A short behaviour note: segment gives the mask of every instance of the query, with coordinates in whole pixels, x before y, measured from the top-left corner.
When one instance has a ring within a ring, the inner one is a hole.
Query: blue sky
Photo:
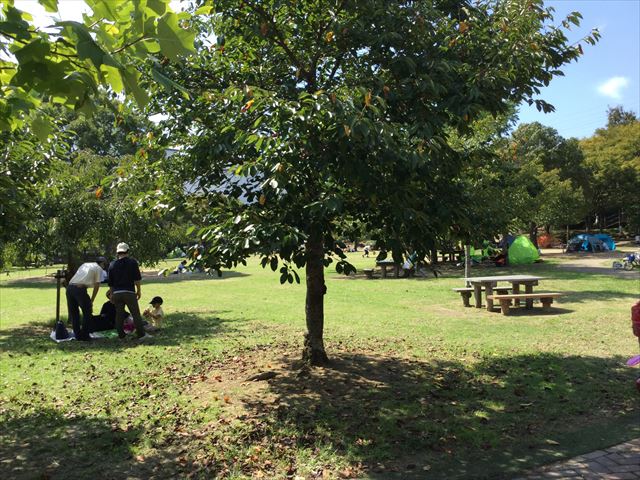
[[[626,109],[640,114],[640,0],[556,0],[546,2],[546,6],[552,6],[556,9],[555,16],[557,22],[571,11],[579,11],[583,16],[581,26],[573,29],[568,38],[572,43],[583,37],[593,28],[598,28],[603,36],[595,46],[584,45],[584,54],[579,60],[564,68],[565,77],[556,77],[547,88],[542,90],[541,98],[555,106],[556,112],[549,114],[541,113],[526,104],[520,108],[519,121],[525,123],[536,121],[554,128],[564,137],[590,137],[595,129],[605,126],[607,107],[621,105]]]
[[[519,114],[521,124],[536,121],[555,128],[563,137],[590,137],[596,129],[605,126],[607,107],[621,105],[626,109],[640,114],[640,0],[547,0],[546,5],[556,8],[555,18],[557,24],[571,11],[580,11],[583,17],[581,27],[575,27],[568,35],[570,42],[575,42],[590,32],[592,28],[598,28],[602,35],[600,42],[594,46],[584,45],[584,54],[580,59],[564,68],[565,77],[557,77],[544,89],[539,97],[556,106],[556,112],[549,114],[540,113],[533,107],[522,105]],[[79,19],[84,6],[82,1],[75,0],[59,0],[60,16],[66,19]],[[15,5],[36,14],[36,23],[47,25],[43,9],[34,0],[18,0]],[[173,1],[174,8],[178,6],[178,2]]]

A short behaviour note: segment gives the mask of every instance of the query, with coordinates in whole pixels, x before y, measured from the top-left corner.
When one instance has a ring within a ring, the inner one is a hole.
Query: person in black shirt
[[[109,265],[108,282],[112,296],[112,300],[116,309],[116,329],[120,338],[125,338],[124,324],[125,314],[125,305],[133,317],[137,335],[139,340],[145,340],[153,337],[146,333],[143,326],[143,321],[140,313],[138,301],[141,297],[141,275],[138,263],[135,259],[129,257],[129,246],[123,242],[118,244],[117,249],[117,259]]]
[[[116,309],[115,305],[111,299],[111,292],[107,291],[106,295],[108,300],[103,304],[99,315],[93,315],[93,332],[95,332],[115,329]],[[125,309],[125,318],[130,315]]]

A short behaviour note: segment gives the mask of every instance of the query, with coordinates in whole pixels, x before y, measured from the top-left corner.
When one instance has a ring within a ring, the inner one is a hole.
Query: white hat
[[[116,253],[126,253],[129,251],[129,247],[127,243],[122,242],[117,245]]]

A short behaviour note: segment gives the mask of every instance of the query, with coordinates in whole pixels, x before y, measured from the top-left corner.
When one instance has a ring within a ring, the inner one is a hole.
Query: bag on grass
[[[55,331],[55,339],[58,340],[63,340],[69,338],[69,334],[67,329],[63,322],[59,320],[56,322]]]

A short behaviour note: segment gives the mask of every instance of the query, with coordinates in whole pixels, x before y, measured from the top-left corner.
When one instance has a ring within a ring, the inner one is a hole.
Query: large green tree
[[[532,242],[537,245],[537,231],[540,226],[562,226],[575,223],[582,219],[585,212],[584,190],[589,182],[589,173],[584,163],[583,154],[576,139],[564,139],[554,128],[536,122],[520,125],[513,133],[503,152],[503,156],[514,166],[515,182],[511,191],[511,201],[516,209],[516,218],[521,227],[528,229]]]
[[[193,51],[193,34],[189,28],[189,14],[172,12],[168,0],[138,0],[130,2],[118,2],[103,0],[85,0],[91,12],[83,16],[83,21],[52,21],[50,26],[42,28],[35,25],[30,15],[16,8],[13,0],[0,1],[0,220],[0,242],[11,241],[19,232],[24,220],[32,216],[32,208],[38,192],[35,184],[39,178],[46,177],[51,159],[56,157],[59,146],[64,144],[68,128],[76,128],[79,134],[75,139],[77,149],[84,148],[83,144],[93,141],[93,137],[81,138],[83,132],[93,135],[106,147],[100,154],[114,155],[114,146],[122,145],[127,132],[126,121],[111,129],[113,123],[99,117],[96,129],[83,129],[83,119],[70,126],[66,123],[66,115],[51,105],[63,106],[73,111],[104,116],[105,112],[97,108],[98,100],[102,95],[99,86],[104,85],[113,93],[132,99],[141,107],[147,105],[149,84],[153,83],[188,94],[156,67],[162,62],[177,61]],[[38,0],[47,11],[56,12],[58,0]],[[146,69],[140,68],[140,63],[147,61]]]
[[[581,141],[580,145],[585,156],[585,161],[591,175],[591,180],[586,190],[591,214],[598,214],[602,219],[605,215],[620,212],[625,214],[631,230],[640,232],[640,207],[638,201],[638,193],[640,189],[640,122],[634,113],[617,108],[609,110],[609,120],[606,128],[598,129],[592,137]]]
[[[571,14],[560,27],[553,24],[552,10],[545,9],[541,1],[446,1],[318,0],[299,2],[229,0],[201,3],[211,12],[201,18],[197,55],[184,64],[166,64],[164,72],[184,85],[194,95],[191,102],[176,94],[156,96],[178,141],[186,147],[182,155],[172,157],[172,169],[208,204],[202,215],[199,236],[205,247],[201,261],[211,268],[232,267],[254,253],[262,256],[263,265],[279,271],[281,282],[297,280],[296,268],[306,268],[306,339],[303,357],[315,364],[327,361],[323,338],[324,270],[337,255],[336,271],[349,272],[352,268],[344,259],[335,238],[336,226],[342,218],[355,218],[368,230],[379,229],[382,243],[398,260],[408,247],[424,253],[433,247],[433,239],[447,232],[463,213],[454,205],[465,187],[458,176],[465,158],[447,144],[447,131],[470,132],[471,121],[485,111],[495,115],[507,111],[512,103],[527,101],[548,112],[552,107],[534,96],[569,62],[578,58],[582,47],[568,44],[563,29],[579,22],[580,14]],[[585,38],[592,43],[597,34]]]
[[[4,232],[3,239],[21,247],[10,249],[16,252],[16,260],[64,258],[71,272],[86,255],[112,255],[118,241],[127,240],[140,262],[151,264],[162,258],[179,240],[175,234],[176,211],[168,214],[159,210],[150,215],[138,206],[144,202],[148,192],[162,188],[161,178],[154,178],[152,165],[164,156],[164,147],[153,124],[117,101],[111,101],[107,107],[105,98],[101,98],[94,116],[87,116],[57,107],[48,107],[47,114],[56,118],[64,134],[64,142],[48,142],[58,147],[47,161],[46,176],[32,178],[29,189],[23,187],[17,191],[29,195],[19,204],[19,198],[6,204],[22,206],[4,217],[20,220],[13,227]],[[37,158],[38,152],[34,147],[20,156],[28,166]],[[23,141],[16,144],[23,147],[36,144]],[[5,135],[16,136],[17,131]],[[29,214],[20,215],[23,210]]]

